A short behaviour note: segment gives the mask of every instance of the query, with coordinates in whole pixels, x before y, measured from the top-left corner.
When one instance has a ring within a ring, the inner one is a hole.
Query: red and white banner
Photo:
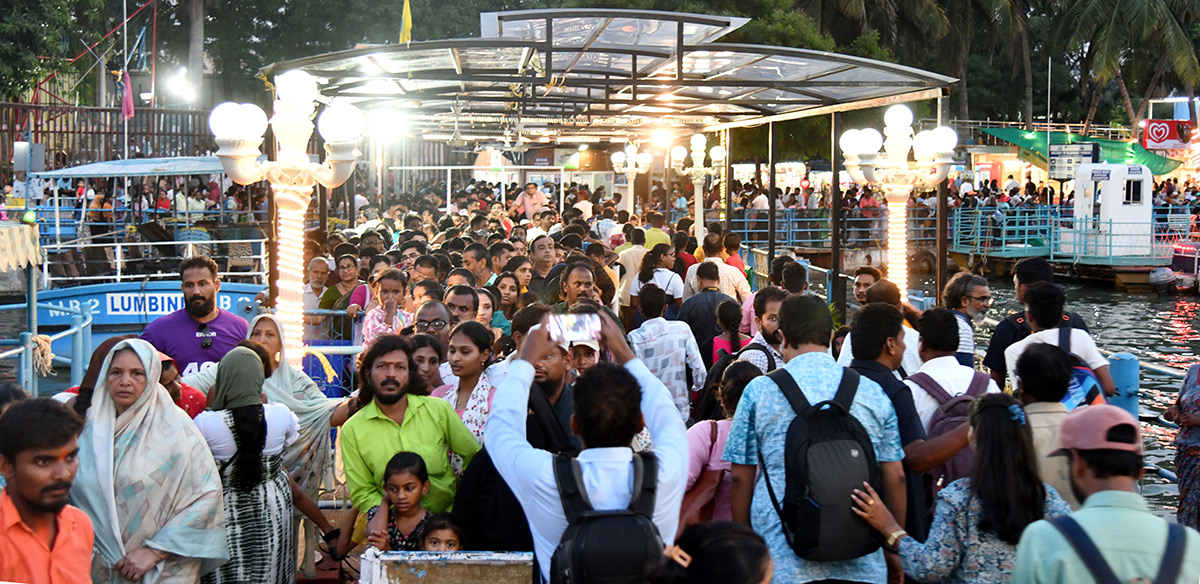
[[[1141,135],[1141,142],[1146,149],[1155,150],[1185,149],[1190,147],[1193,128],[1191,122],[1186,120],[1152,120],[1146,120]]]

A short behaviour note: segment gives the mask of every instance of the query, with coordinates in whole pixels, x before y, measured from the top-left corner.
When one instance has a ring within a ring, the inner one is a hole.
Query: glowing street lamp
[[[839,145],[845,155],[845,167],[854,182],[874,185],[883,188],[887,202],[888,214],[888,279],[894,282],[906,297],[908,287],[906,209],[907,200],[915,187],[932,188],[945,179],[953,162],[953,151],[957,144],[957,136],[953,129],[943,126],[912,135],[913,113],[905,105],[894,105],[885,112],[885,141],[883,135],[873,128],[846,130],[839,139]],[[915,163],[908,160],[910,149],[915,156]],[[881,158],[879,151],[882,146],[885,153]]]
[[[312,120],[316,100],[320,96],[315,79],[304,71],[292,70],[275,77],[276,97],[273,116],[269,121],[279,146],[275,161],[258,162],[268,120],[262,109],[252,104],[221,103],[210,113],[209,122],[219,148],[217,152],[226,173],[237,184],[248,185],[264,179],[270,181],[278,213],[277,255],[280,271],[278,283],[277,316],[285,329],[286,351],[290,363],[298,367],[303,354],[302,327],[304,273],[303,254],[304,216],[316,183],[331,189],[340,186],[349,178],[361,153],[357,148],[365,126],[363,114],[351,105],[334,102],[327,106],[318,119],[316,126],[325,141],[325,163],[312,163],[306,149],[314,127]]]
[[[725,147],[718,145],[712,147],[707,154],[711,159],[712,167],[703,166],[706,155],[705,148],[707,141],[705,135],[697,133],[690,138],[690,158],[692,163],[691,167],[684,168],[685,161],[689,156],[688,149],[680,144],[671,149],[670,156],[671,167],[678,174],[688,176],[693,184],[696,199],[694,224],[697,238],[702,238],[705,223],[703,215],[703,181],[708,177],[716,175],[722,172],[727,154]]]
[[[628,196],[623,200],[622,207],[629,213],[633,214],[635,193],[634,184],[637,175],[646,173],[650,170],[654,157],[648,152],[639,152],[634,144],[628,144],[624,150],[613,153],[610,158],[615,172],[625,174],[629,188]]]

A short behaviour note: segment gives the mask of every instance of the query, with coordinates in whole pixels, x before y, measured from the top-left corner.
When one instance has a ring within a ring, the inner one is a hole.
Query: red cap
[[[1143,454],[1143,447],[1139,422],[1127,411],[1118,407],[1109,405],[1093,405],[1076,408],[1065,417],[1060,430],[1059,448],[1050,454],[1051,456],[1065,454],[1067,450],[1115,450]],[[1131,425],[1135,430],[1135,443],[1114,442],[1107,439],[1108,432],[1119,425]]]

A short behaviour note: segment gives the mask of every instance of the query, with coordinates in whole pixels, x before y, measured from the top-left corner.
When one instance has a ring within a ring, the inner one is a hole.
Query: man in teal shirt
[[[1064,518],[1074,521],[1099,552],[1099,556],[1121,583],[1134,581],[1195,583],[1200,580],[1200,535],[1191,529],[1171,525],[1182,534],[1180,569],[1174,580],[1158,580],[1168,547],[1168,522],[1152,514],[1143,498],[1135,491],[1143,470],[1142,440],[1138,421],[1127,412],[1114,406],[1099,405],[1075,409],[1064,419],[1060,435],[1060,449],[1055,453],[1070,456],[1070,478],[1072,490],[1083,505],[1079,511],[1053,521],[1041,520],[1026,528],[1018,545],[1011,581],[1031,584],[1098,581],[1066,534],[1071,527],[1059,525]]]

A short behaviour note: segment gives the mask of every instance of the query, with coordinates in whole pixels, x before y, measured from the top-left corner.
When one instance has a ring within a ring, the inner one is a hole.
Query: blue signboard
[[[38,304],[47,304],[76,310],[86,303],[91,309],[95,326],[127,327],[131,331],[139,331],[156,318],[183,308],[184,304],[180,283],[176,280],[139,283],[128,282],[79,286],[39,292]],[[254,296],[264,288],[260,285],[239,283],[222,283],[217,299],[217,307],[249,320],[261,312]],[[38,315],[39,324],[43,326],[70,326],[72,313],[61,310],[41,308]]]

